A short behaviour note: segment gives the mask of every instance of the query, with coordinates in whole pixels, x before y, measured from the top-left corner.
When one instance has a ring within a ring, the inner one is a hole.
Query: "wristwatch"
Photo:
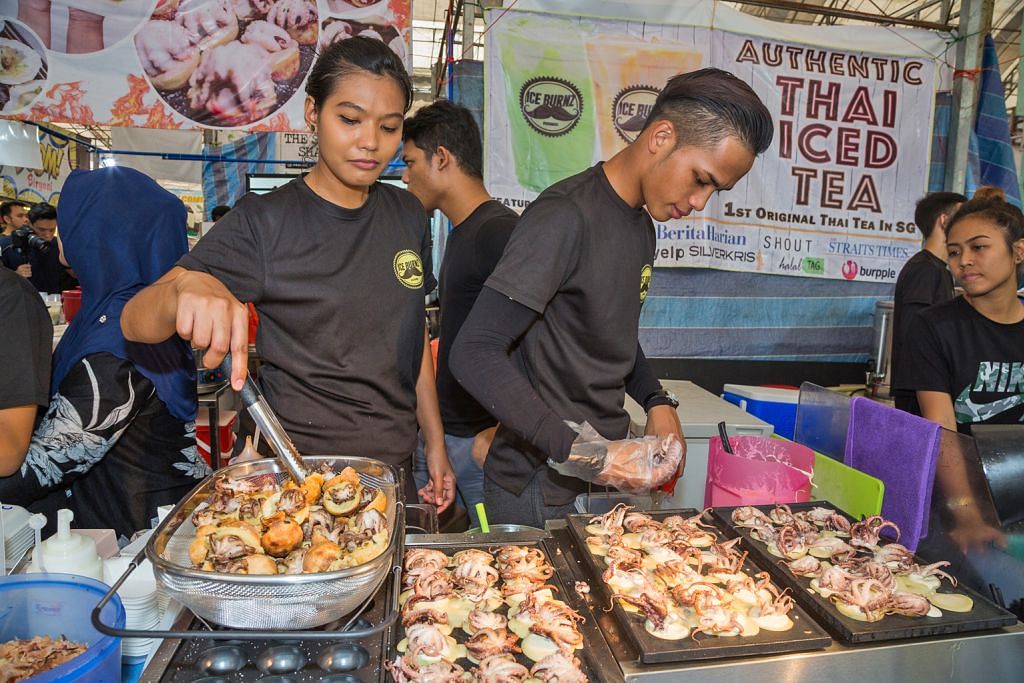
[[[676,396],[670,391],[663,388],[650,394],[643,402],[643,409],[645,413],[654,407],[661,405],[668,405],[674,409],[679,407],[679,402]]]

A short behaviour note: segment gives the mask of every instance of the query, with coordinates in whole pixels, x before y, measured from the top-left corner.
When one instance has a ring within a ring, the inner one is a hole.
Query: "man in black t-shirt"
[[[485,500],[492,521],[543,527],[545,521],[572,512],[574,497],[586,487],[583,479],[635,490],[660,484],[671,476],[679,460],[681,429],[673,398],[663,391],[638,344],[639,313],[650,286],[656,242],[653,222],[679,218],[702,209],[714,193],[732,188],[750,169],[756,156],[769,147],[773,134],[772,116],[751,88],[731,74],[717,69],[705,69],[672,77],[658,97],[638,138],[613,158],[554,185],[539,196],[523,214],[496,269],[486,283],[452,350],[451,364],[454,375],[501,423],[485,463]],[[637,457],[652,441],[627,438],[629,418],[622,405],[627,392],[647,411],[647,434],[663,438],[652,440],[678,450],[667,473],[657,470],[657,458]],[[641,473],[635,464],[638,460],[656,468]]]
[[[0,477],[10,476],[22,466],[38,417],[49,402],[50,390],[50,373],[53,330],[49,314],[39,295],[26,279],[4,268],[0,268],[0,329],[4,330],[7,353],[0,374]]]
[[[949,219],[966,199],[962,194],[948,192],[935,192],[927,195],[918,202],[915,211],[915,223],[925,239],[924,248],[904,265],[898,277],[894,298],[892,349],[891,358],[891,385],[896,408],[917,415],[921,414],[914,388],[908,381],[910,368],[917,350],[917,341],[910,334],[914,317],[927,307],[953,299],[953,278],[947,267],[946,231],[945,227]]]
[[[402,179],[429,212],[439,208],[452,223],[440,271],[440,324],[436,376],[437,391],[449,459],[455,471],[460,504],[467,509],[474,527],[480,525],[474,505],[483,501],[483,471],[481,465],[495,433],[497,422],[452,376],[449,366],[450,349],[484,284],[498,262],[518,218],[517,214],[489,196],[482,181],[482,144],[480,132],[469,110],[447,101],[439,101],[421,109],[405,122],[403,157],[407,167]],[[418,488],[426,485],[426,464],[421,449],[416,454],[415,470]]]

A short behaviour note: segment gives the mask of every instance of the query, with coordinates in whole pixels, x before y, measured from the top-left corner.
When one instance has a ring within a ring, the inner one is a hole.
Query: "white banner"
[[[66,140],[57,138],[39,131],[38,136],[39,151],[42,159],[42,168],[37,169],[9,166],[0,166],[0,197],[7,199],[18,199],[27,203],[47,202],[55,206],[58,204],[61,189],[74,164],[73,157],[75,146]]]
[[[751,173],[728,194],[715,197],[701,214],[658,225],[657,266],[701,267],[854,280],[894,281],[903,262],[917,250],[920,241],[913,225],[913,205],[926,191],[937,68],[930,56],[893,56],[806,45],[706,28],[619,20],[570,18],[511,11],[487,32],[487,182],[493,194],[520,211],[545,187],[612,155],[635,138],[661,86],[670,76],[710,65],[729,70],[751,85],[774,115],[776,131],[772,147],[757,160]],[[858,27],[856,31],[881,32],[886,30]]]

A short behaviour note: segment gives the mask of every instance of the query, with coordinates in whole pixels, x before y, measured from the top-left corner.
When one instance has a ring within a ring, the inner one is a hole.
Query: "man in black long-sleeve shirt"
[[[566,423],[589,423],[606,440],[607,461],[626,460],[639,444],[626,440],[629,420],[622,403],[627,392],[647,411],[647,434],[683,436],[672,398],[664,394],[638,343],[639,314],[651,280],[656,238],[652,220],[676,219],[703,208],[714,192],[729,189],[749,171],[756,156],[769,147],[774,130],[770,114],[750,87],[730,74],[713,68],[671,78],[658,98],[638,139],[609,160],[549,188],[525,211],[497,267],[486,284],[452,349],[452,374],[501,422],[485,464],[485,503],[494,521],[543,527],[545,519],[565,516],[585,482],[556,472],[559,465],[584,456],[576,431]]]
[[[475,450],[485,454],[496,428],[495,418],[460,386],[449,370],[449,356],[452,345],[481,290],[500,258],[519,216],[489,196],[482,181],[482,141],[479,129],[470,111],[464,107],[442,100],[421,109],[405,122],[403,156],[407,168],[402,178],[428,211],[441,210],[452,223],[440,271],[440,323],[436,385],[447,453],[456,475],[458,501],[468,512],[473,526],[479,526],[475,505],[483,500],[483,470],[474,457]],[[422,448],[414,455],[414,471],[418,488],[426,485],[427,473]]]

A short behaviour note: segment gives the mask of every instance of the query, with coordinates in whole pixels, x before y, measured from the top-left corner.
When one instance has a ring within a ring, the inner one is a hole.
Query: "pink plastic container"
[[[708,468],[704,505],[718,507],[803,502],[810,500],[814,455],[812,450],[800,444],[759,436],[729,437],[734,454],[727,453],[722,446],[721,437],[710,438]]]

